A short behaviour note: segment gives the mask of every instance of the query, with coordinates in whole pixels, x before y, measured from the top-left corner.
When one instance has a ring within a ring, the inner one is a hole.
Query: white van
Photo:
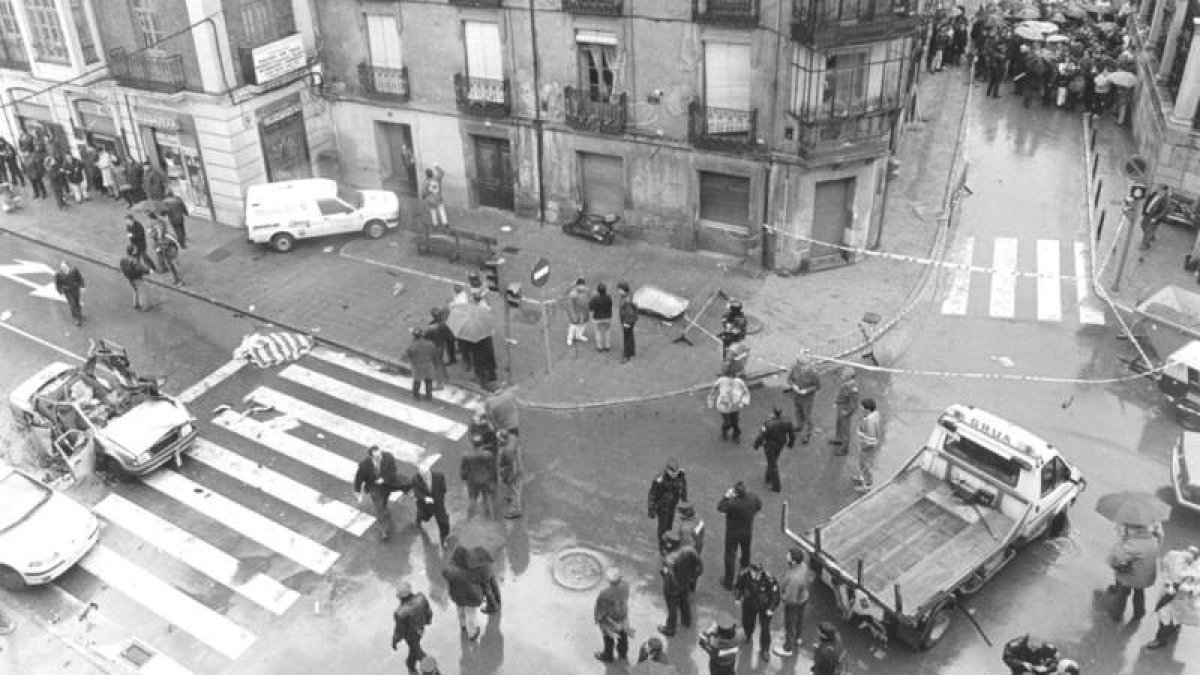
[[[301,179],[255,185],[248,188],[245,204],[245,223],[249,242],[266,243],[279,252],[291,251],[299,239],[362,231],[367,238],[376,239],[382,237],[387,229],[399,226],[399,200],[394,193],[384,190],[358,190],[345,187],[330,179]]]

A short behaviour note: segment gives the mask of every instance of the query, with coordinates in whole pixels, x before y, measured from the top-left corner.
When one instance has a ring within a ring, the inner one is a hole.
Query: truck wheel
[[[919,646],[920,650],[929,650],[944,638],[952,622],[952,613],[953,607],[950,603],[946,603],[933,610],[924,625]]]
[[[382,220],[375,219],[375,220],[368,221],[364,227],[364,236],[369,239],[378,239],[384,236],[386,232],[386,225]]]
[[[281,253],[288,253],[294,249],[295,239],[292,235],[285,233],[278,233],[270,238],[270,244],[275,251]]]
[[[23,590],[28,586],[23,577],[13,568],[6,566],[0,566],[0,586],[9,590]]]

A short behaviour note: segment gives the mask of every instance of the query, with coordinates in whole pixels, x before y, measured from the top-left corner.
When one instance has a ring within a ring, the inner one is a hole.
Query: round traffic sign
[[[547,282],[550,275],[550,262],[545,258],[539,258],[534,264],[531,270],[530,275],[531,284],[536,287],[543,287]]]

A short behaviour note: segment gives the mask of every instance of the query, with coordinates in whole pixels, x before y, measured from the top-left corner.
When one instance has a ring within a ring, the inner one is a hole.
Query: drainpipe
[[[776,40],[773,56],[773,74],[769,107],[768,124],[764,125],[766,130],[764,136],[767,155],[767,169],[762,201],[762,219],[763,223],[761,263],[765,271],[768,266],[775,267],[780,238],[777,227],[771,222],[772,211],[770,198],[776,165],[771,147],[779,100],[780,53],[783,49],[782,40],[786,8],[791,8],[789,3],[777,2],[777,25],[782,29],[774,31]]]
[[[544,188],[544,121],[541,115],[540,78],[540,64],[536,25],[536,14],[533,0],[528,2],[531,38],[534,106],[534,123],[537,167],[538,213],[538,220],[544,227],[545,223],[546,200]]]
[[[233,90],[229,83],[224,66],[224,60],[221,55],[221,45],[217,28],[212,16],[203,19],[197,23],[207,23],[211,29],[211,33],[214,46],[218,56],[218,68],[221,78],[222,84],[231,106],[236,105]],[[223,9],[219,11],[223,15]]]

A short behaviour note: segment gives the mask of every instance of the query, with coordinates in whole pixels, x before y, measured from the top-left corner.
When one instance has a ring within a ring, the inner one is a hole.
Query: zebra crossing
[[[366,446],[377,444],[411,466],[431,459],[444,444],[458,443],[466,434],[469,415],[483,404],[476,394],[448,386],[435,393],[435,403],[418,406],[411,399],[409,378],[382,371],[372,362],[320,347],[298,360],[254,377],[255,385],[238,405],[221,409],[207,421],[200,403],[191,404],[201,423],[201,433],[179,470],[165,469],[106,493],[92,507],[105,524],[99,544],[51,590],[59,600],[94,618],[104,606],[107,624],[142,626],[142,634],[128,636],[154,664],[138,671],[183,674],[221,671],[249,651],[259,638],[294,607],[303,594],[288,584],[299,573],[325,575],[335,568],[347,542],[363,536],[376,521],[369,507],[355,503],[349,487]],[[189,391],[191,400],[216,400],[224,387],[245,391],[225,379],[238,375],[238,367],[227,366],[204,386]],[[76,579],[82,572],[98,581],[99,586]],[[146,617],[163,629],[145,629]],[[123,613],[136,616],[125,623]]]
[[[1042,322],[1076,321],[1079,325],[1103,325],[1106,321],[1102,303],[1092,291],[1086,241],[1062,242],[1056,239],[1023,240],[1011,237],[998,237],[992,240],[990,256],[985,243],[972,236],[962,236],[947,253],[946,259],[948,267],[940,309],[941,314],[949,316],[985,316],[998,319],[1032,320]],[[1071,274],[1064,274],[1063,269],[1071,269]]]

